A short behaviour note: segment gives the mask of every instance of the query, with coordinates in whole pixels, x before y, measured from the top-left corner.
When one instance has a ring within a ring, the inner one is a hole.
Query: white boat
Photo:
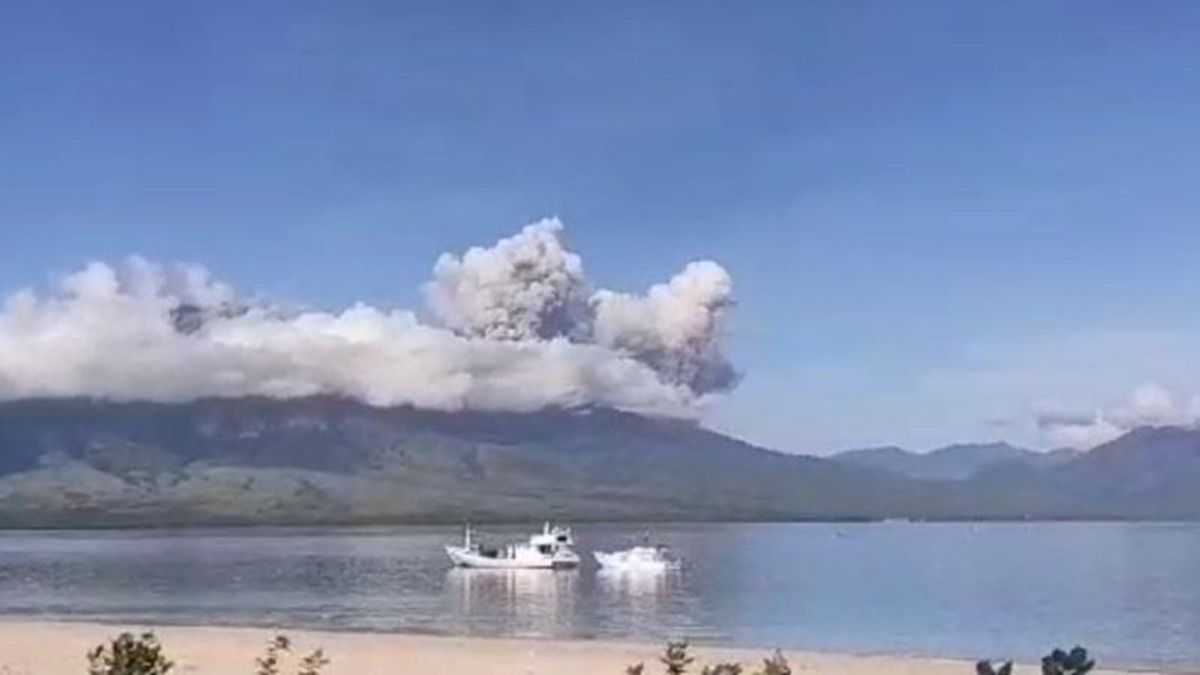
[[[527,542],[517,543],[494,548],[485,547],[473,541],[471,528],[467,526],[464,532],[464,540],[462,546],[446,546],[446,552],[455,565],[461,567],[492,569],[558,569],[579,567],[580,558],[572,548],[574,543],[569,528],[553,527],[546,522],[542,532],[531,536]]]
[[[603,571],[626,572],[660,572],[679,568],[680,562],[670,551],[666,546],[638,546],[625,550],[609,552],[595,551],[594,556]]]

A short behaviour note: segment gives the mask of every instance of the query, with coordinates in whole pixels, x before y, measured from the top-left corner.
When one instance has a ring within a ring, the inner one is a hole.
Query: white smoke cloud
[[[1193,397],[1186,405],[1179,402],[1170,391],[1156,383],[1150,382],[1137,387],[1124,403],[1087,414],[1064,412],[1060,407],[1043,405],[1036,411],[1036,419],[1039,430],[1053,444],[1084,449],[1089,449],[1114,439],[1135,428],[1145,426],[1190,426],[1200,423],[1200,396]]]
[[[731,387],[737,375],[720,350],[721,330],[726,313],[733,303],[732,279],[721,266],[711,261],[692,262],[667,283],[654,286],[643,297],[601,290],[592,297],[592,305],[595,311],[594,336],[599,344],[634,354],[669,379],[697,391],[711,391]]]
[[[548,219],[528,225],[517,235],[501,240],[490,248],[473,247],[460,257],[447,253],[440,257],[434,267],[434,280],[426,285],[425,292],[431,308],[446,326],[464,335],[493,339],[526,340],[572,335],[578,330],[586,308],[586,286],[581,258],[566,249],[560,237],[563,227],[558,219]]]
[[[424,408],[530,411],[548,407],[604,406],[664,416],[693,416],[715,386],[693,375],[724,361],[719,349],[721,314],[730,301],[728,275],[713,263],[704,263],[641,298],[598,292],[595,330],[580,258],[564,248],[558,221],[542,221],[489,249],[472,249],[460,258],[443,255],[426,290],[433,309],[446,327],[422,323],[413,313],[358,304],[339,312],[294,311],[241,296],[198,266],[163,266],[135,257],[116,267],[93,262],[44,293],[24,289],[9,297],[0,316],[0,398],[87,396],[132,400],[180,401],[202,397],[256,395],[284,397],[324,394],[350,396],[375,405],[411,405]],[[616,297],[647,308],[622,318],[618,330],[606,306]]]

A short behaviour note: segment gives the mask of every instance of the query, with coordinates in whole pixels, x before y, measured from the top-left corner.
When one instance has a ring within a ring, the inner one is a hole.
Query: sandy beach
[[[579,640],[488,639],[415,635],[284,631],[292,639],[297,655],[322,647],[332,661],[323,672],[332,675],[388,675],[454,673],[481,675],[622,675],[629,664],[646,661],[648,673],[659,673],[656,658],[661,645]],[[176,665],[174,672],[213,675],[251,674],[267,640],[282,631],[249,628],[116,626],[90,623],[64,623],[0,620],[0,675],[80,675],[86,671],[85,651],[123,630],[141,631],[151,627]],[[967,675],[975,671],[972,663],[958,660],[887,656],[864,656],[786,651],[794,672],[818,675],[876,675],[880,673],[923,675]],[[699,647],[693,650],[698,665],[727,660],[756,666],[764,654],[763,650]],[[1037,667],[1017,667],[1017,673],[1035,673]]]

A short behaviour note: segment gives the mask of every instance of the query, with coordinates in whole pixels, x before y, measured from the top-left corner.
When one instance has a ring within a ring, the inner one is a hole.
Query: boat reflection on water
[[[657,636],[681,608],[681,574],[679,568],[654,570],[638,569],[599,569],[595,577],[597,591],[604,609],[604,628],[614,631],[626,630],[634,634],[644,636]]]
[[[501,633],[543,637],[571,635],[576,617],[575,601],[578,591],[578,572],[529,569],[490,569],[452,568],[446,572],[446,588],[454,613],[469,631],[475,633]]]
[[[602,568],[596,572],[597,584],[601,591],[613,598],[636,599],[653,599],[666,594],[677,585],[680,575],[679,568],[651,570],[647,569],[633,569],[623,570]]]

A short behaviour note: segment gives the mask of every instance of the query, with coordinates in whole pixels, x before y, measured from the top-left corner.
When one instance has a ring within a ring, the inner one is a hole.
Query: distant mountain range
[[[955,444],[925,453],[918,453],[893,446],[846,451],[832,456],[835,461],[881,470],[909,478],[948,481],[967,480],[982,471],[997,469],[1009,464],[1038,469],[1052,468],[1066,463],[1078,456],[1079,452],[1069,448],[1040,452],[1014,446],[1007,442],[972,444]]]
[[[652,419],[605,409],[528,413],[431,412],[406,408],[377,408],[346,400],[320,397],[300,399],[216,399],[174,404],[108,402],[78,399],[34,400],[0,403],[0,526],[71,526],[292,523],[457,522],[462,520],[615,519],[649,520],[1067,518],[1200,518],[1200,430],[1171,428],[1143,428],[1087,453],[1038,453],[1002,444],[960,445],[921,455],[893,448],[853,451],[827,459],[766,450],[685,422]]]

